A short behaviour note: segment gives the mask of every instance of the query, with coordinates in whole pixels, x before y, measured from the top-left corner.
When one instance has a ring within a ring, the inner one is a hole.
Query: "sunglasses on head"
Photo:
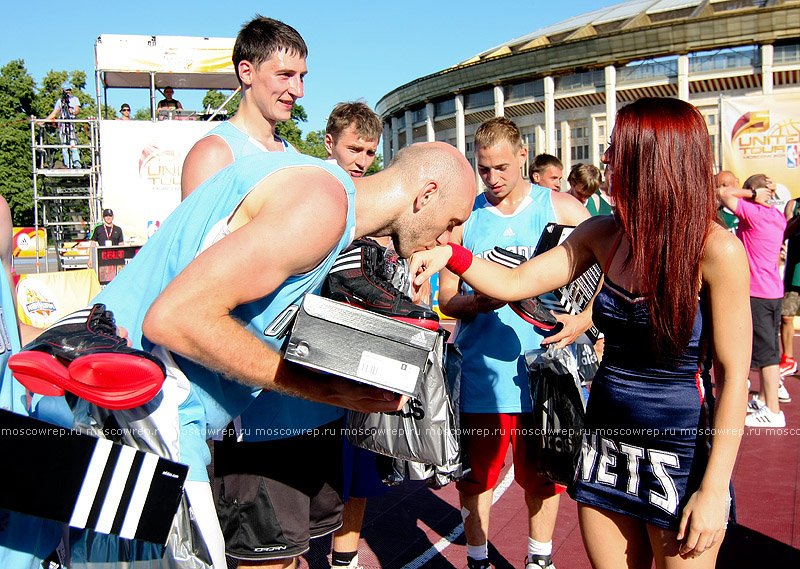
[[[130,108],[122,108],[121,111],[123,112],[128,111],[129,113],[130,109]]]

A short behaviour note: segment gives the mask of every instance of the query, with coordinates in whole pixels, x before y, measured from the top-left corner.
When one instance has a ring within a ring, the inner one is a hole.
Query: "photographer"
[[[63,145],[62,152],[64,167],[69,168],[81,168],[80,157],[77,145],[77,131],[74,123],[64,122],[60,122],[58,128],[60,143]],[[62,86],[61,96],[56,101],[53,110],[45,119],[45,121],[52,121],[57,116],[61,119],[76,119],[80,109],[80,102],[78,98],[72,94],[72,88],[66,81]],[[67,144],[72,152],[68,152]]]

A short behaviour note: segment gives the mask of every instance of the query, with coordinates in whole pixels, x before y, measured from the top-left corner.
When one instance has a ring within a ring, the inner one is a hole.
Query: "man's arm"
[[[291,276],[311,270],[330,253],[343,234],[347,212],[347,198],[339,182],[329,174],[316,168],[297,168],[273,174],[255,188],[244,201],[237,214],[244,224],[199,255],[168,285],[151,306],[144,319],[143,332],[150,340],[237,381],[266,389],[364,411],[393,411],[401,405],[389,392],[337,378],[315,374],[301,367],[284,364],[280,355],[263,343],[230,314],[236,307],[262,298],[273,292]],[[281,191],[299,184],[303,185],[301,191]],[[291,248],[284,246],[288,238],[293,239]]]
[[[496,300],[476,292],[472,294],[462,294],[460,290],[460,278],[445,268],[439,274],[439,309],[445,314],[453,318],[464,319],[470,319],[478,314],[490,312],[499,308],[507,303]],[[451,235],[451,241],[457,244],[462,244],[463,232],[463,226],[456,226]]]
[[[732,212],[739,217],[737,213],[738,203],[739,199],[748,199],[754,202],[764,205],[768,205],[767,202],[773,194],[774,190],[768,187],[758,188],[754,190],[729,187],[719,187],[717,190],[717,195],[720,202]]]
[[[179,110],[183,110],[183,108],[179,100],[174,100],[176,105],[176,109]]]
[[[185,158],[182,169],[181,182],[181,200],[185,199],[200,185],[213,175],[234,162],[233,155],[228,145],[221,137],[213,135],[202,138],[194,145]]]

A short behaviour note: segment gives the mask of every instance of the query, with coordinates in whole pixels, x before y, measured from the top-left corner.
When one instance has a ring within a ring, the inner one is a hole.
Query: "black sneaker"
[[[528,555],[525,559],[525,569],[556,569],[553,563],[550,555]]]
[[[369,239],[358,239],[339,255],[326,279],[321,292],[322,296],[363,308],[391,318],[433,330],[438,330],[439,326],[438,314],[428,308],[416,305],[385,278],[382,271],[384,250],[379,244]]]
[[[508,303],[510,308],[517,314],[525,320],[538,328],[551,334],[555,333],[561,329],[562,325],[549,310],[545,308],[537,297],[533,297],[528,299]],[[524,256],[496,246],[486,257],[489,260],[510,268],[515,268],[527,260]]]
[[[64,395],[65,390],[107,409],[128,409],[150,401],[160,390],[165,378],[165,368],[160,360],[146,352],[128,347],[127,340],[117,335],[112,313],[102,304],[96,304],[88,308],[69,314],[52,325],[19,353],[11,356],[8,363],[16,379],[34,393],[52,396]]]
[[[491,565],[488,559],[476,560],[468,556],[467,557],[468,569],[491,569]]]

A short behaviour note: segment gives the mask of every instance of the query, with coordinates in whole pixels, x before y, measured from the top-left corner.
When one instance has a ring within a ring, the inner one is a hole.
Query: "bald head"
[[[440,189],[440,199],[447,199],[467,200],[471,205],[476,193],[475,186],[475,176],[469,163],[463,155],[452,145],[442,142],[415,143],[402,149],[396,154],[388,166],[387,170],[397,169],[394,173],[410,181],[424,179],[436,181]]]
[[[413,144],[400,150],[395,156],[384,172],[400,182],[407,199],[411,198],[411,202],[395,227],[395,245],[401,256],[407,256],[415,251],[446,243],[453,228],[462,223],[469,217],[476,194],[475,175],[469,163],[461,153],[451,145],[443,142]]]
[[[719,187],[726,187],[739,188],[740,184],[738,179],[731,171],[723,170],[718,173],[715,178],[716,186]]]

